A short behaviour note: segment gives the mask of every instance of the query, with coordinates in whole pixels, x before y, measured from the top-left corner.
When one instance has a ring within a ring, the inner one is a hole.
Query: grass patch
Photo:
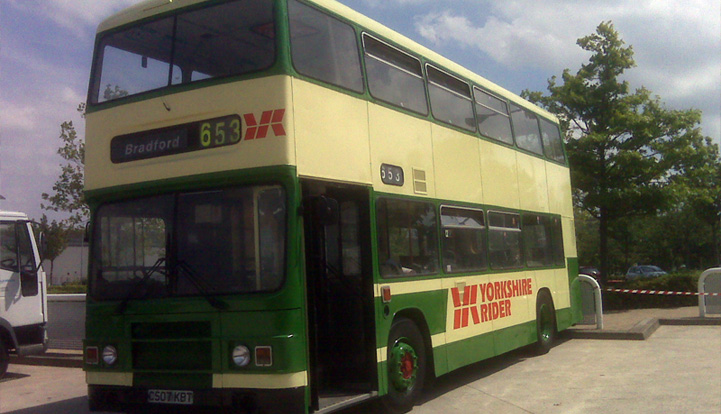
[[[48,290],[48,294],[83,294],[87,293],[87,284],[78,282],[73,283],[68,283],[61,285],[49,286],[47,290]]]

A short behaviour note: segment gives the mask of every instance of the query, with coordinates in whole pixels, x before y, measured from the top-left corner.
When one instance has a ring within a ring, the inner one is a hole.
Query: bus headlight
[[[250,360],[250,354],[249,350],[246,346],[242,345],[237,345],[233,350],[232,355],[232,359],[235,364],[239,367],[243,367],[249,364]]]
[[[118,355],[117,353],[117,349],[113,346],[112,345],[108,345],[103,348],[102,354],[102,358],[106,365],[112,365],[116,363]]]

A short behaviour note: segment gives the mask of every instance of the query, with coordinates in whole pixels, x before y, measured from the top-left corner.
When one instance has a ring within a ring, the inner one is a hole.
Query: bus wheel
[[[8,369],[9,361],[9,355],[1,338],[0,341],[0,379],[4,376]]]
[[[548,353],[551,348],[556,335],[556,331],[555,312],[552,300],[547,291],[541,291],[538,296],[537,300],[536,311],[537,321],[536,319],[537,331],[537,342],[535,348],[536,354],[541,355]]]
[[[393,413],[400,413],[409,411],[422,392],[426,373],[426,351],[422,335],[416,326],[411,320],[404,318],[399,318],[392,324],[389,336],[387,365],[388,369],[388,392],[383,401],[386,411]]]

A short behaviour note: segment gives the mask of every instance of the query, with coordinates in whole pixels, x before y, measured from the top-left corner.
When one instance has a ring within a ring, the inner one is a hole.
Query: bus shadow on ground
[[[25,378],[30,376],[28,375],[9,372],[1,379],[0,380],[0,384],[5,383],[10,381]]]
[[[88,400],[86,396],[83,396],[55,402],[43,405],[26,408],[12,411],[5,414],[77,414],[88,413]]]
[[[510,367],[529,359],[537,357],[531,345],[470,365],[460,368],[437,378],[430,387],[426,389],[418,405],[424,404],[455,390],[504,370]],[[556,347],[568,339],[556,339],[553,346]]]
[[[460,368],[437,378],[426,389],[416,405],[422,405],[460,388],[504,370],[526,360],[538,357],[533,351],[533,344],[477,363]],[[339,414],[379,414],[384,413],[377,401],[372,401],[339,412]],[[570,340],[564,337],[557,337],[553,344],[554,348]]]

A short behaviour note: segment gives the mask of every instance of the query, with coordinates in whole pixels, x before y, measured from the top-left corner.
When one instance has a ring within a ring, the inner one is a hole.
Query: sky
[[[635,88],[645,87],[660,97],[668,109],[698,109],[703,112],[702,133],[721,144],[721,2],[713,0],[339,0],[344,4],[374,19],[515,93],[525,90],[546,91],[548,78],[560,75],[566,67],[575,73],[590,55],[575,44],[577,39],[593,33],[600,22],[611,21],[626,44],[633,46],[637,67],[627,71],[625,78]],[[84,137],[84,121],[76,109],[86,98],[95,29],[104,18],[140,0],[0,0],[0,196],[0,209],[22,211],[37,219],[45,212],[40,208],[42,192],[51,192],[63,161],[58,154],[60,126],[63,121],[72,121],[80,136]],[[61,219],[60,215],[47,213],[49,217]]]

